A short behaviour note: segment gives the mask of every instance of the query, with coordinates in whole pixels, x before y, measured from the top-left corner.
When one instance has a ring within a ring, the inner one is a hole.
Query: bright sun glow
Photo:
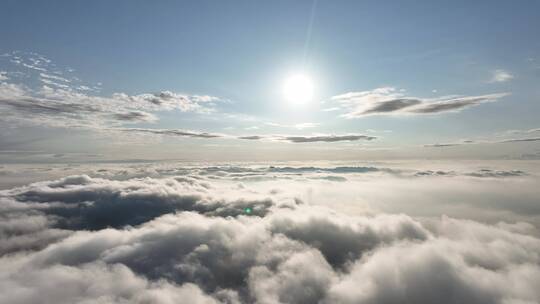
[[[296,104],[303,104],[310,101],[313,97],[314,87],[312,82],[310,78],[305,75],[299,74],[291,76],[285,81],[284,88],[284,95],[287,101]]]

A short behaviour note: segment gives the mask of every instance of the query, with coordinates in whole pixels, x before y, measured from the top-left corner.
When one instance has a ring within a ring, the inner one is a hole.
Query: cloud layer
[[[444,216],[420,220],[404,214],[350,215],[304,202],[284,189],[263,190],[267,182],[259,179],[260,186],[236,178],[275,177],[286,180],[299,177],[312,178],[332,175],[346,177],[368,174],[407,174],[408,178],[432,179],[437,171],[400,171],[374,167],[261,167],[224,166],[220,167],[168,167],[129,171],[127,175],[118,171],[100,170],[101,177],[80,175],[36,183],[0,192],[0,302],[15,303],[277,303],[529,303],[540,301],[540,294],[535,286],[540,278],[540,239],[528,233],[532,225],[525,223],[488,225],[470,220],[459,220]],[[527,175],[520,171],[510,172],[483,170],[481,176],[467,176],[474,179],[519,177]],[[328,179],[332,186],[349,185],[342,180]],[[462,176],[458,171],[446,171],[442,176]]]

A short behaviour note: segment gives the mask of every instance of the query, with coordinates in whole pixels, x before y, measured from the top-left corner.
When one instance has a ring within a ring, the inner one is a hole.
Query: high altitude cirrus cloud
[[[99,177],[80,175],[36,183],[0,192],[0,303],[172,303],[177,302],[208,303],[532,303],[540,301],[540,293],[536,287],[540,274],[540,240],[527,232],[528,226],[508,223],[489,225],[470,220],[461,220],[445,217],[422,221],[403,214],[351,215],[306,203],[277,189],[266,193],[254,184],[234,184],[238,176],[252,177],[254,173],[286,180],[301,173],[307,177],[327,173],[347,175],[381,173],[377,168],[349,167],[190,167],[164,168],[157,175],[138,177],[115,174]],[[441,178],[433,175],[409,176],[417,180]],[[341,182],[327,180],[331,187]]]
[[[24,122],[53,127],[99,129],[133,123],[149,123],[158,121],[158,112],[177,110],[183,112],[207,113],[215,111],[217,104],[223,101],[219,98],[207,95],[191,95],[175,93],[170,91],[132,95],[124,93],[115,93],[110,96],[103,96],[99,94],[100,84],[86,84],[73,75],[71,69],[60,69],[49,59],[39,54],[22,52],[13,52],[0,55],[0,59],[11,64],[12,71],[2,73],[0,79],[0,109],[10,113],[1,119],[19,123]]]
[[[459,111],[466,108],[488,102],[492,102],[509,95],[508,93],[502,93],[473,96],[450,96],[434,98],[425,98],[409,97],[405,95],[403,91],[392,87],[382,87],[370,91],[352,92],[339,95],[333,96],[331,100],[336,103],[343,109],[348,112],[342,115],[347,118],[354,118],[372,115],[397,115],[434,114]]]

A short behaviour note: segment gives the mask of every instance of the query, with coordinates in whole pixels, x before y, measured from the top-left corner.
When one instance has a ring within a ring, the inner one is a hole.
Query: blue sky
[[[325,150],[313,158],[366,157],[388,156],[393,157],[514,157],[539,155],[539,142],[530,140],[540,137],[538,118],[540,113],[540,34],[539,1],[477,1],[404,1],[382,3],[378,1],[320,1],[54,1],[3,1],[0,10],[0,68],[5,84],[0,101],[0,111],[11,114],[0,122],[6,126],[0,135],[3,150],[36,150],[54,153],[84,151],[118,157],[128,151],[138,151],[130,157],[174,157],[161,150],[180,152],[186,159],[215,148],[214,158],[224,150],[243,156],[246,149],[262,149],[261,158],[279,150],[281,155],[302,157],[316,149]],[[197,105],[194,95],[216,98],[200,108],[150,108],[146,105],[119,104],[112,94],[123,93],[131,97],[167,91],[185,97]],[[303,106],[288,102],[283,95],[283,83],[293,73],[306,74],[313,81],[314,97]],[[100,105],[99,113],[58,111],[36,112],[35,104],[27,104],[29,94],[40,105],[52,103],[62,109],[95,103]],[[46,72],[26,67],[13,56],[29,60],[38,54],[47,59]],[[165,134],[163,130],[179,130],[217,135],[210,138]],[[69,79],[68,88],[56,86],[41,73]],[[125,138],[117,133],[130,135],[121,147],[109,148],[110,138]],[[25,87],[18,95],[8,94],[7,84]],[[76,84],[99,88],[93,91],[77,90]],[[256,140],[237,139],[244,136],[261,136]],[[144,145],[150,140],[160,153]],[[54,90],[65,90],[61,101]],[[302,136],[301,142],[291,141],[290,136]],[[137,118],[122,119],[138,110]],[[44,85],[53,89],[46,96],[43,91]],[[75,91],[91,98],[73,96]],[[398,102],[399,109],[387,110]],[[433,148],[434,143],[447,146]]]

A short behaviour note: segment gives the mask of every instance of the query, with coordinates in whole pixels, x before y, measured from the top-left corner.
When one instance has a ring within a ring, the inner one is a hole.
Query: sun
[[[285,80],[283,90],[284,96],[287,101],[294,104],[304,104],[312,100],[314,91],[314,87],[313,83],[310,78],[306,75],[302,74],[296,74],[290,76]]]

